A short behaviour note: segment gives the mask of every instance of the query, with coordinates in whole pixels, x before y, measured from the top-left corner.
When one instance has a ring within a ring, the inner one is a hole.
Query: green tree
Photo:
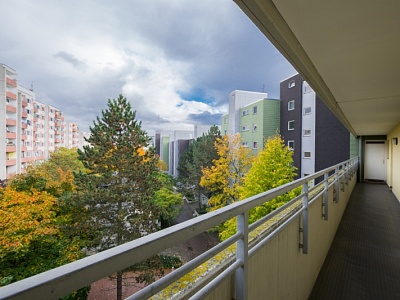
[[[170,225],[172,220],[176,218],[179,214],[183,206],[183,198],[181,194],[174,191],[174,179],[169,175],[165,173],[158,173],[158,178],[162,185],[161,189],[155,192],[153,199],[155,203],[159,210],[160,215],[160,219],[162,227],[166,227]]]
[[[218,126],[213,125],[207,133],[198,138],[192,142],[179,160],[178,169],[178,178],[180,182],[185,183],[194,188],[194,192],[197,198],[200,199],[200,195],[207,192],[200,184],[201,177],[203,176],[202,169],[207,168],[212,166],[214,160],[218,158],[217,150],[214,145],[216,140],[221,138],[221,134]],[[201,205],[201,201],[199,199],[199,205]]]
[[[150,139],[141,127],[141,122],[135,120],[136,115],[127,99],[121,95],[116,99],[108,100],[108,108],[102,111],[102,118],[98,117],[90,129],[91,135],[86,141],[91,145],[84,147],[84,151],[78,150],[79,158],[91,174],[77,176],[77,190],[74,196],[75,200],[82,201],[87,209],[89,216],[86,220],[86,224],[97,234],[96,245],[97,249],[101,250],[122,244],[158,230],[159,209],[152,200],[155,192],[160,189],[160,183],[157,177],[157,160],[154,155],[153,149],[149,147]],[[117,273],[117,300],[122,298],[122,277],[123,269]]]
[[[200,185],[206,188],[211,194],[208,203],[210,211],[223,207],[240,199],[240,191],[239,187],[242,185],[244,176],[252,163],[252,158],[250,149],[242,146],[240,134],[237,134],[232,136],[226,135],[221,138],[216,139],[215,145],[218,155],[218,159],[214,159],[212,167],[206,167],[202,169],[203,175],[201,178]]]
[[[296,169],[293,165],[293,152],[284,143],[280,135],[277,134],[268,138],[266,142],[265,147],[254,160],[253,164],[245,176],[243,184],[239,187],[240,193],[240,199],[242,200],[293,181],[296,174]],[[271,212],[299,194],[300,190],[297,189],[263,204],[249,211],[249,223],[252,223]],[[221,240],[227,238],[236,232],[236,223],[233,218],[225,223],[220,233]]]

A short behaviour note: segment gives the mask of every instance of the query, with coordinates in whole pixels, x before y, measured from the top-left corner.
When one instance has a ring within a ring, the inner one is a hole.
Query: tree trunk
[[[122,271],[118,271],[117,274],[117,300],[122,300],[122,273],[123,275]]]

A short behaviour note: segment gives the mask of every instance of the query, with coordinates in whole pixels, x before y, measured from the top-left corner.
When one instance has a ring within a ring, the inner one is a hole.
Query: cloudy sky
[[[37,100],[61,108],[68,121],[75,122],[85,132],[106,106],[107,100],[122,94],[128,98],[146,130],[165,129],[192,129],[194,124],[220,124],[222,114],[227,112],[228,93],[237,89],[261,92],[265,90],[270,98],[279,98],[279,82],[295,73],[293,68],[258,30],[233,1],[229,0],[71,0],[14,0],[0,2],[1,19],[0,34],[0,61],[17,71],[19,84],[28,88],[33,84]]]

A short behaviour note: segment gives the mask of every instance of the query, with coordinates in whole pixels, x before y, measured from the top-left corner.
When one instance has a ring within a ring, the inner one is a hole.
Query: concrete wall
[[[301,224],[301,215],[285,228],[259,251],[252,256],[249,261],[248,299],[307,299],[311,291],[331,244],[353,189],[356,183],[356,174],[345,186],[345,192],[339,190],[339,203],[333,202],[333,186],[329,190],[329,221],[324,221],[321,214],[322,208],[322,196],[312,203],[309,208],[309,243],[308,254],[303,254],[299,246],[299,224]],[[235,298],[234,291],[234,282],[233,277],[227,279],[206,298],[214,300]]]
[[[391,131],[387,138],[387,184],[391,187],[393,192],[397,199],[400,199],[400,123],[395,129]],[[397,138],[397,145],[393,142],[393,138]]]

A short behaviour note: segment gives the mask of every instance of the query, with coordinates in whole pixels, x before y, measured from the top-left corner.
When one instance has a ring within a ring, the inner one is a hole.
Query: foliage
[[[247,148],[242,146],[240,134],[237,134],[232,136],[228,135],[216,139],[215,145],[218,155],[218,159],[213,160],[213,165],[202,169],[203,175],[200,181],[200,185],[204,187],[211,192],[211,196],[208,202],[210,210],[214,210],[222,207],[239,200],[240,198],[239,187],[242,185],[244,176],[251,165],[252,160],[251,151]]]
[[[154,151],[149,146],[150,138],[141,128],[141,123],[135,120],[136,115],[127,99],[121,95],[116,99],[108,100],[108,106],[97,119],[90,128],[91,136],[86,140],[90,145],[84,147],[84,151],[78,150],[79,158],[88,170],[90,174],[76,174],[76,191],[68,202],[78,207],[85,207],[89,217],[81,219],[81,226],[91,229],[95,236],[94,242],[97,250],[103,250],[133,240],[158,229],[159,210],[152,200],[155,191],[159,190],[161,185],[158,179],[157,160],[154,156]],[[122,273],[119,271],[117,281],[117,298],[121,298],[122,286]]]
[[[83,164],[78,159],[78,155],[76,149],[60,148],[50,154],[50,159],[40,164],[29,166],[26,173],[14,176],[9,185],[14,189],[18,191],[24,191],[28,192],[32,189],[41,192],[45,191],[53,196],[58,197],[67,192],[71,192],[74,188],[74,179],[73,172],[84,172],[85,170]]]
[[[183,264],[180,258],[179,257],[166,255],[160,254],[159,257],[161,261],[163,268],[168,269],[174,269],[179,268]]]
[[[206,193],[206,190],[199,185],[202,175],[203,177],[202,168],[212,167],[213,160],[218,158],[217,150],[214,146],[216,140],[222,137],[217,125],[213,125],[207,133],[193,141],[189,146],[189,147],[180,158],[178,166],[178,180],[186,185],[195,188],[189,192],[194,193],[199,200],[201,193]]]
[[[279,134],[268,138],[264,148],[255,159],[251,167],[245,176],[243,184],[240,188],[239,186],[241,199],[242,200],[293,181],[296,174],[296,169],[293,165],[293,153],[284,143]],[[249,211],[249,223],[252,223],[271,212],[299,194],[300,190],[294,190],[286,194],[278,197]],[[223,229],[220,233],[220,238],[224,240],[236,232],[236,220],[232,219],[224,223]]]
[[[164,171],[164,172],[168,171],[168,164],[162,160],[160,158],[159,160],[158,158],[157,167],[160,171]]]
[[[179,215],[180,211],[183,206],[183,198],[181,194],[175,192],[167,187],[164,187],[159,190],[155,192],[154,199],[155,204],[159,208],[161,223],[163,227],[169,225],[173,219],[174,219]]]
[[[3,285],[29,277],[83,257],[84,253],[81,251],[82,245],[81,240],[77,237],[68,236],[63,229],[66,218],[61,212],[57,204],[57,199],[45,191],[40,192],[33,189],[28,192],[14,190],[11,186],[1,190],[0,197],[0,266],[0,277]],[[89,289],[85,288],[76,293],[87,295]],[[69,299],[75,299],[71,295]]]

